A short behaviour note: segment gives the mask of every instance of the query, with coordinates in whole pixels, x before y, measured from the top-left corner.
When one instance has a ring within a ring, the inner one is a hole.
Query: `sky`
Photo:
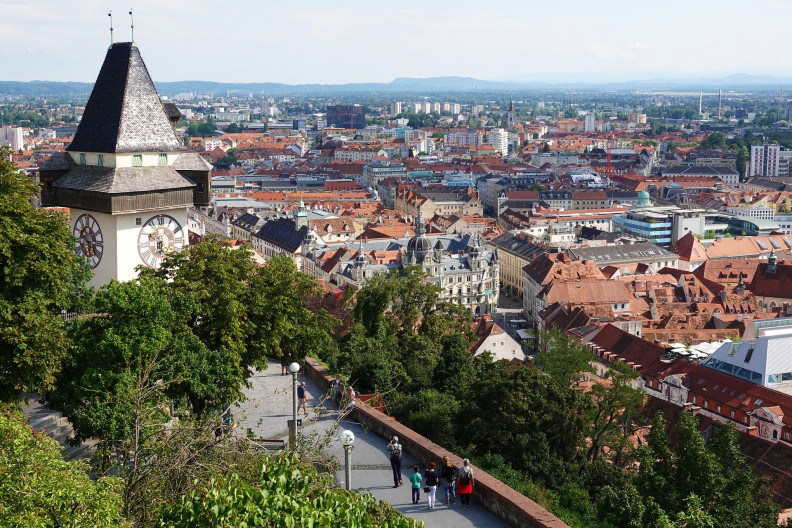
[[[129,0],[125,2],[86,0],[0,0],[0,80],[95,81],[110,39],[108,11],[112,10],[116,41],[130,41],[129,7],[134,8],[135,40],[155,81],[203,80],[225,82],[264,82],[337,84],[355,82],[388,82],[398,77],[468,76],[486,80],[621,81],[641,78],[714,76],[741,73],[789,76],[792,71],[788,53],[788,22],[792,17],[792,1],[739,2],[731,0],[666,0],[662,2],[602,0],[567,0],[561,3],[532,0],[435,0],[416,2],[337,0]]]

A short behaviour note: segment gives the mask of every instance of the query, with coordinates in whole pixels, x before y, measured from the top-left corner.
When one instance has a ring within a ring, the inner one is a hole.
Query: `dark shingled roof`
[[[69,170],[77,166],[77,165],[68,153],[64,152],[55,152],[38,168],[42,171],[48,171]]]
[[[307,227],[303,226],[299,231],[295,229],[296,225],[293,219],[280,218],[279,219],[271,220],[264,224],[255,236],[276,246],[290,253],[294,253],[299,249],[303,242],[308,231]]]
[[[78,165],[54,183],[54,187],[98,192],[111,194],[137,192],[143,192],[157,190],[168,190],[195,187],[195,183],[168,166],[115,168],[111,167],[100,167],[89,165]]]
[[[113,44],[108,51],[74,138],[67,150],[77,152],[126,153],[133,152],[164,152],[180,150],[182,146],[174,133],[165,110],[136,45],[127,42]]]
[[[206,171],[212,169],[212,165],[202,157],[196,153],[181,153],[175,161],[172,167],[174,170],[181,171]]]

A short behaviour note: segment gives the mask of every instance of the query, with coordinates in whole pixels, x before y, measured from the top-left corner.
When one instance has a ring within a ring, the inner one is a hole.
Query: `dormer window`
[[[104,155],[102,154],[98,154],[97,161],[97,165],[100,167],[104,167]]]
[[[86,163],[86,154],[84,153],[80,153],[79,156],[79,164],[81,165],[85,165]]]
[[[141,167],[142,165],[142,154],[134,154],[133,157],[133,166],[136,167]]]
[[[160,153],[159,156],[159,164],[160,166],[164,166],[168,164],[168,157],[167,153]]]

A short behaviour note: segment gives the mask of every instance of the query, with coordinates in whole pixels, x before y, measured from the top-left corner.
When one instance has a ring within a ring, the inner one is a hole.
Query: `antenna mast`
[[[110,47],[112,47],[114,42],[113,41],[113,26],[112,15],[112,11],[109,11],[108,16],[109,18],[110,16]]]
[[[132,8],[130,8],[129,15],[130,15],[131,23],[131,40],[134,44],[134,24]]]

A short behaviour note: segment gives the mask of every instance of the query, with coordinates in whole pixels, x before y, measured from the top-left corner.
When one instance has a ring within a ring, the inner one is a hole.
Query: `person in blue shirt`
[[[307,392],[305,388],[305,382],[301,382],[301,384],[297,388],[298,403],[297,412],[299,413],[301,406],[306,417],[308,415],[307,408]]]
[[[410,478],[412,491],[412,501],[415,505],[420,502],[420,496],[422,477],[419,471],[419,466],[415,465],[413,469],[414,471]]]

